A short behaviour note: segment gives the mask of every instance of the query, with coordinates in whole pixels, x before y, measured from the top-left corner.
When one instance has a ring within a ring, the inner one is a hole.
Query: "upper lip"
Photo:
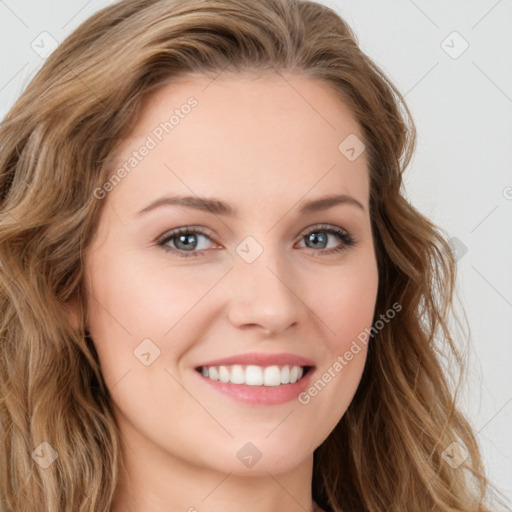
[[[213,360],[205,362],[195,368],[218,366],[223,366],[236,364],[266,366],[276,365],[309,366],[314,366],[314,363],[310,359],[290,353],[279,353],[275,354],[261,353],[244,353],[220,359]]]

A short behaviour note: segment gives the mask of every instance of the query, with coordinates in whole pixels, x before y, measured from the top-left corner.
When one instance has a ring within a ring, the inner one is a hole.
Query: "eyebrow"
[[[194,196],[165,196],[154,201],[138,212],[138,216],[162,206],[181,206],[189,208],[209,212],[221,216],[238,217],[238,210],[231,205],[217,199]],[[339,195],[330,195],[316,199],[303,203],[299,211],[300,214],[309,214],[320,211],[326,210],[337,205],[353,205],[365,212],[364,206],[357,200],[351,196],[344,194]]]

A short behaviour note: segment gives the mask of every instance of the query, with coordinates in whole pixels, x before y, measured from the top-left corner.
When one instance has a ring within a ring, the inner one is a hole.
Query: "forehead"
[[[123,166],[129,172],[108,198],[113,201],[131,203],[133,211],[165,192],[180,194],[217,197],[236,205],[240,211],[251,206],[256,198],[260,208],[278,201],[284,205],[328,193],[344,193],[356,196],[363,204],[367,202],[369,184],[365,151],[356,160],[349,160],[339,147],[348,136],[363,140],[361,129],[350,110],[323,81],[299,75],[270,73],[262,76],[222,74],[216,78],[199,74],[188,75],[163,86],[146,99],[136,124],[112,156],[109,167],[112,173]],[[145,153],[142,157],[133,153]]]

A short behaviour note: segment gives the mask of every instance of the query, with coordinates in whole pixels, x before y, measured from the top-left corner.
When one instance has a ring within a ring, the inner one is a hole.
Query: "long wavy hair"
[[[418,211],[402,195],[402,175],[414,151],[416,136],[413,120],[401,94],[377,65],[360,49],[354,32],[332,9],[306,0],[123,0],[98,11],[69,36],[44,63],[0,125],[0,489],[2,512],[109,512],[123,462],[119,433],[112,410],[112,399],[102,377],[97,353],[84,325],[85,311],[78,329],[68,320],[66,305],[73,297],[85,304],[82,259],[95,228],[102,203],[94,193],[109,177],[108,156],[134,125],[149,93],[183,75],[198,72],[216,77],[220,72],[294,72],[323,81],[351,110],[363,130],[369,167],[371,220],[379,271],[379,287],[374,319],[397,301],[403,310],[371,339],[361,383],[346,413],[314,454],[313,497],[322,508],[333,512],[485,511],[489,487],[473,430],[455,403],[466,360],[449,324],[456,296],[456,265],[446,233]],[[457,469],[445,461],[444,453],[455,442],[468,456]]]

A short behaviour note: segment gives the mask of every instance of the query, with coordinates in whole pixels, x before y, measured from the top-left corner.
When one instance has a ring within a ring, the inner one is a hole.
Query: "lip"
[[[243,353],[225,358],[208,361],[196,366],[196,369],[207,366],[224,366],[237,364],[246,365],[269,366],[276,365],[281,366],[285,365],[298,366],[315,366],[313,361],[304,357],[289,353],[266,354],[264,353]]]
[[[205,377],[197,371],[193,372],[211,389],[227,397],[246,404],[253,405],[263,405],[265,406],[282,404],[293,400],[297,400],[299,395],[305,391],[310,385],[312,376],[315,372],[313,367],[309,367],[307,373],[296,383],[277,386],[252,386],[244,384],[239,384],[225,383]]]
[[[194,374],[211,389],[229,398],[245,404],[266,406],[283,404],[298,399],[298,395],[306,390],[309,386],[316,368],[312,360],[290,353],[271,354],[253,353],[247,353],[226,358],[209,361],[200,365],[195,368]],[[292,384],[286,384],[278,386],[253,386],[242,384],[225,383],[205,377],[198,370],[204,366],[225,366],[234,364],[266,366],[279,365],[277,366],[288,365],[306,367],[304,376],[298,381]]]

